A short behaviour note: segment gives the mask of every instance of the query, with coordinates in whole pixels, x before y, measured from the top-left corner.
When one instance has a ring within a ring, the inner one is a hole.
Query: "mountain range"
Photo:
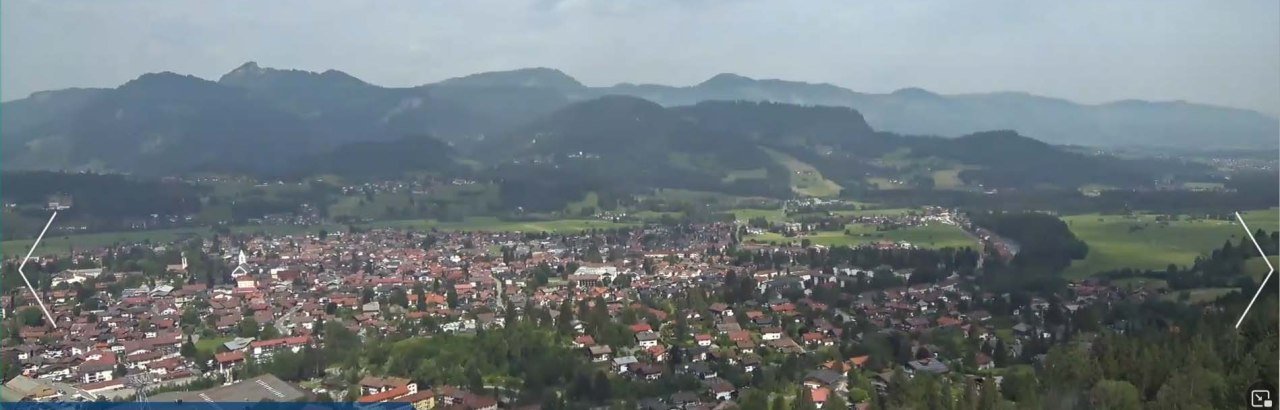
[[[932,172],[952,172],[974,186],[1076,185],[1100,181],[1125,183],[1151,180],[1151,169],[1135,167],[1134,162],[1067,152],[1056,145],[1111,145],[1203,148],[1212,140],[1215,148],[1276,149],[1277,119],[1249,111],[1184,103],[1122,102],[1092,106],[1018,93],[943,96],[915,88],[884,94],[860,93],[827,84],[752,79],[725,73],[690,87],[624,84],[592,88],[555,69],[537,68],[475,74],[417,87],[383,88],[338,71],[315,72],[264,68],[250,61],[214,81],[166,72],[147,74],[113,89],[71,89],[42,92],[0,105],[0,159],[4,170],[89,170],[150,175],[170,175],[204,171],[283,175],[327,172],[374,176],[413,170],[448,172],[491,172],[495,178],[518,179],[532,175],[571,177],[584,184],[612,183],[741,191],[753,194],[787,193],[800,172],[782,165],[807,164],[827,178],[826,185],[854,188],[877,178],[925,181]]]

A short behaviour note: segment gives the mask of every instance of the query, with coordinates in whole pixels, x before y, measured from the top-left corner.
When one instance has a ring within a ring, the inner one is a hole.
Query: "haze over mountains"
[[[872,130],[897,134],[954,137],[990,130],[1007,130],[1051,144],[1209,148],[1276,149],[1280,126],[1276,119],[1256,112],[1180,102],[1125,101],[1100,105],[1082,105],[1063,100],[1018,93],[940,95],[913,88],[886,94],[861,93],[827,84],[752,79],[725,73],[690,87],[623,84],[607,87],[588,87],[556,69],[538,68],[476,74],[412,88],[383,88],[338,71],[313,72],[264,68],[249,62],[213,81],[170,73],[146,74],[115,89],[72,89],[44,92],[2,104],[3,169],[87,169],[160,175],[197,171],[281,172],[306,168],[297,164],[337,156],[346,143],[403,143],[406,136],[418,138],[407,146],[424,148],[424,134],[443,140],[462,152],[504,159],[552,152],[547,147],[610,147],[605,131],[640,137],[663,136],[642,146],[650,150],[696,150],[697,168],[740,169],[736,161],[764,158],[750,146],[742,151],[724,150],[711,145],[737,142],[707,134],[721,132],[758,137],[766,134],[785,139],[770,144],[799,145],[820,150],[851,144],[869,150],[886,137]],[[761,109],[759,105],[697,103],[721,100],[760,101],[853,108],[766,106],[775,118],[772,123],[740,112]],[[650,127],[627,133],[628,120]],[[394,146],[362,147],[367,152],[394,150]],[[561,135],[550,140],[536,140],[539,132]],[[840,118],[824,123],[814,118]],[[880,148],[897,148],[897,141]],[[614,94],[640,98],[604,97]]]

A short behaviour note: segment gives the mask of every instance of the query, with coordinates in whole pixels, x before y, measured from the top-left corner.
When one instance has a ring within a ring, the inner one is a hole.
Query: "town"
[[[853,248],[742,242],[749,228],[738,222],[623,228],[566,234],[538,232],[417,232],[382,229],[288,235],[217,235],[167,244],[134,244],[30,261],[46,273],[37,286],[54,320],[49,323],[27,287],[11,287],[1,301],[5,309],[5,399],[44,401],[146,400],[153,401],[335,401],[412,403],[418,408],[494,409],[619,402],[646,409],[747,408],[774,401],[808,402],[815,408],[870,408],[888,386],[924,376],[953,382],[975,394],[995,388],[1017,374],[992,371],[1011,364],[1043,361],[1052,341],[1064,341],[1090,323],[1073,323],[1072,316],[1121,299],[1151,297],[1150,290],[1107,286],[1094,280],[1072,285],[1069,293],[1052,298],[985,291],[974,281],[981,256],[977,250],[867,245]],[[519,373],[442,375],[412,369],[419,363],[397,364],[396,359],[425,360],[424,356],[394,356],[405,343],[440,343],[460,337],[479,341],[501,331],[551,335],[550,352],[563,352],[567,389],[510,379]],[[618,391],[610,385],[649,386]]]

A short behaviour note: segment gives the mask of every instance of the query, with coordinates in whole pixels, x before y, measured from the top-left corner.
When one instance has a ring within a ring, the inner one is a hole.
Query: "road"
[[[292,316],[298,313],[301,309],[301,305],[296,305],[274,322],[274,324],[280,335],[287,336],[291,334],[287,325],[292,323]]]
[[[497,306],[500,308],[505,308],[504,294],[503,285],[503,281],[494,277],[497,291]]]

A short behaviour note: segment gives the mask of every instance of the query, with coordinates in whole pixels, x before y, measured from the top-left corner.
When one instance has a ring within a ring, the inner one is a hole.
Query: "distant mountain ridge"
[[[802,105],[843,106],[857,109],[874,129],[908,135],[932,135],[952,137],[990,130],[1007,129],[1053,144],[1097,146],[1139,146],[1203,148],[1208,142],[1220,147],[1273,149],[1280,145],[1280,120],[1255,111],[1183,102],[1157,102],[1130,100],[1094,105],[1077,104],[1068,100],[1019,92],[943,95],[918,88],[903,88],[888,94],[860,93],[830,84],[774,80],[758,80],[734,74],[720,74],[696,85],[684,87],[626,84],[600,88],[595,92],[633,95],[669,106],[689,105],[708,100],[768,101]]]
[[[679,106],[714,100],[766,101],[803,105],[843,106],[858,110],[872,127],[878,130],[911,135],[957,136],[997,129],[1008,129],[1053,144],[1113,147],[1118,146],[1233,149],[1274,148],[1280,145],[1280,120],[1254,111],[1175,101],[1167,102],[1128,100],[1092,105],[1018,92],[942,95],[918,88],[905,88],[886,94],[861,93],[830,84],[754,78],[724,72],[692,86],[623,83],[606,87],[588,87],[559,70],[543,67],[479,73],[410,88],[379,87],[337,70],[313,72],[264,68],[251,61],[223,75],[217,83],[251,90],[256,97],[270,99],[303,115],[328,117],[323,127],[334,131],[371,133],[389,140],[406,133],[430,132],[450,141],[495,132],[553,111],[569,103],[614,94],[635,96],[666,106]],[[3,110],[12,114],[16,126],[4,125],[4,136],[48,118],[47,112],[64,113],[74,107],[76,101],[101,89],[69,90],[37,93],[28,98],[4,103]],[[50,94],[62,94],[52,98],[70,102],[60,108],[30,109],[35,100],[50,99]]]
[[[436,84],[446,86],[468,86],[491,87],[499,86],[514,87],[549,88],[564,91],[574,91],[586,87],[575,79],[558,70],[544,67],[536,67],[505,71],[486,72],[448,79]]]
[[[490,153],[489,162],[499,166],[513,161],[534,166],[546,164],[563,171],[565,179],[577,179],[586,176],[594,180],[608,181],[609,185],[648,187],[674,187],[705,190],[721,190],[728,187],[721,182],[733,171],[764,167],[772,160],[755,144],[731,132],[707,128],[673,110],[637,97],[611,95],[572,104],[543,118],[488,141],[477,152]]]
[[[667,107],[636,97],[614,95],[576,103],[521,128],[486,141],[475,151],[491,155],[482,159],[499,170],[500,179],[528,185],[555,181],[561,185],[629,190],[651,188],[678,188],[753,196],[785,197],[794,193],[808,194],[819,180],[828,180],[840,190],[876,190],[887,181],[905,187],[932,189],[940,173],[953,173],[958,181],[944,189],[1031,189],[1042,187],[1073,189],[1092,183],[1131,187],[1146,186],[1168,169],[1190,172],[1206,172],[1197,166],[1157,161],[1153,163],[1073,152],[1005,130],[976,133],[954,138],[897,135],[873,130],[857,111],[849,108],[735,101],[708,101],[689,106]],[[796,161],[810,165],[816,173],[795,166]]]
[[[221,169],[267,172],[288,170],[292,162],[327,154],[349,144],[399,141],[406,136],[429,135],[457,148],[443,155],[469,154],[488,147],[511,151],[539,137],[528,130],[557,123],[554,115],[571,115],[574,105],[618,94],[634,99],[605,99],[603,114],[622,112],[652,113],[654,122],[674,129],[644,131],[649,135],[692,135],[690,130],[746,136],[751,143],[805,151],[820,147],[878,153],[899,147],[886,133],[953,137],[994,130],[1009,130],[1050,144],[1275,150],[1280,129],[1276,119],[1251,111],[1179,102],[1123,101],[1092,106],[1022,93],[941,95],[913,87],[886,94],[864,94],[829,84],[754,79],[726,72],[689,87],[625,84],[592,88],[553,68],[536,68],[480,73],[416,87],[382,88],[337,70],[318,72],[265,68],[249,61],[213,81],[171,73],[146,74],[115,89],[71,89],[42,92],[0,105],[0,157],[4,169],[96,170],[159,175]],[[592,143],[584,130],[560,129],[563,147]],[[600,129],[628,136],[624,120]],[[364,152],[392,149],[398,145],[361,147]],[[435,150],[438,145],[415,143],[403,146]],[[571,123],[596,128],[600,121],[582,121]],[[732,100],[781,104],[736,104]]]

